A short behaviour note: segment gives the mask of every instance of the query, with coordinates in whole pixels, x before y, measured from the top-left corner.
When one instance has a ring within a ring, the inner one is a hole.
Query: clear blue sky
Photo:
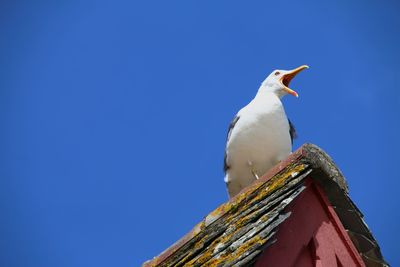
[[[400,4],[392,1],[282,1],[3,1],[0,5],[0,120],[1,124],[0,199],[0,265],[9,267],[136,266],[159,253],[187,232],[210,211],[227,200],[222,170],[222,164],[227,126],[236,112],[253,98],[261,81],[275,68],[289,69],[307,63],[311,68],[298,76],[291,84],[301,97],[285,97],[286,111],[296,126],[299,136],[295,143],[296,148],[307,141],[317,144],[331,155],[348,179],[351,197],[362,211],[386,258],[393,266],[400,265],[399,242],[399,165],[400,65]]]

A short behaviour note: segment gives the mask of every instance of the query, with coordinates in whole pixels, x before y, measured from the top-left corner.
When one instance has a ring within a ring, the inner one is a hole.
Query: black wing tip
[[[226,140],[227,138],[226,142],[228,142],[232,131],[238,120],[239,120],[240,116],[236,115],[235,116],[231,122],[228,128],[227,136]],[[224,160],[223,169],[225,174],[229,169],[230,167],[227,163],[227,152],[225,148]]]
[[[290,120],[291,119],[288,119],[289,125],[289,133],[291,138],[291,142],[293,145],[293,140],[297,138],[298,136],[295,128],[293,124]]]

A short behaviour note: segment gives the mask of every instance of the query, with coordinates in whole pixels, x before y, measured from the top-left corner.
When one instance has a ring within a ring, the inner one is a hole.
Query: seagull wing
[[[293,144],[293,139],[297,138],[297,135],[296,130],[294,126],[290,120],[291,119],[288,119],[289,125],[289,131],[291,139],[291,143]]]
[[[231,122],[228,129],[227,136],[227,141],[226,141],[228,144],[229,139],[233,129],[240,117],[241,116],[236,115]],[[224,163],[224,167],[223,167],[225,174],[228,169],[229,169],[229,165],[227,163],[227,151],[225,148]]]

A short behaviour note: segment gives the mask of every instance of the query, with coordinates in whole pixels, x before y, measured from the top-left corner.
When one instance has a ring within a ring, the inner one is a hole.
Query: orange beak
[[[290,71],[282,76],[281,80],[280,80],[284,87],[284,89],[287,93],[292,95],[296,97],[298,97],[298,96],[297,92],[289,88],[290,81],[300,72],[305,69],[307,69],[310,67],[306,65],[303,65],[299,67]]]

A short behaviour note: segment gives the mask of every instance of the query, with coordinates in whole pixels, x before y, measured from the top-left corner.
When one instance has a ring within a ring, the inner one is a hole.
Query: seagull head
[[[271,92],[275,94],[280,98],[287,94],[290,94],[294,96],[298,97],[297,92],[289,88],[289,85],[292,79],[300,72],[305,69],[309,68],[306,64],[292,70],[274,70],[263,82],[260,89],[265,92],[266,91]]]

